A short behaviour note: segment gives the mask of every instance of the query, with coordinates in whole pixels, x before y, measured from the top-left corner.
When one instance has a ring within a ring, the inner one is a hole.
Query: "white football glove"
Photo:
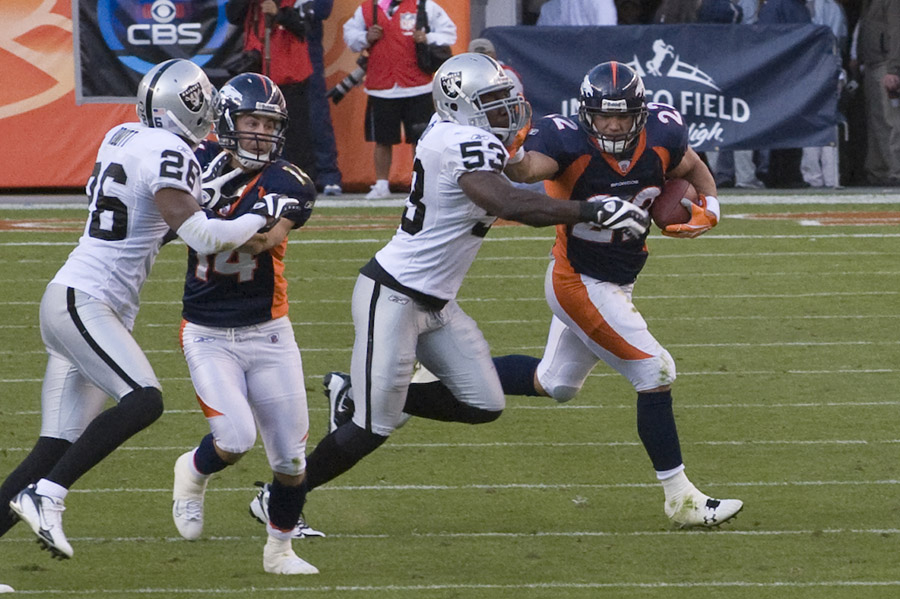
[[[222,194],[222,187],[241,173],[241,169],[236,168],[223,175],[222,171],[229,162],[231,157],[229,153],[222,151],[214,160],[209,163],[202,173],[201,184],[201,196],[200,205],[215,212],[236,200],[238,196],[227,196]]]
[[[267,226],[260,230],[262,232],[268,230],[280,217],[284,217],[296,222],[295,219],[299,218],[302,208],[298,200],[282,194],[274,193],[269,193],[255,203],[249,212],[255,214],[267,217]]]
[[[591,222],[597,223],[600,227],[612,230],[622,230],[625,235],[637,239],[643,236],[648,230],[650,219],[648,212],[630,202],[616,197],[604,196],[587,199],[592,215]]]

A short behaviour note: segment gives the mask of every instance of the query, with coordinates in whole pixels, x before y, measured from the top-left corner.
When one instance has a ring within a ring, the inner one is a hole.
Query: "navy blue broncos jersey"
[[[610,195],[629,200],[647,210],[663,188],[665,173],[679,165],[688,147],[688,134],[682,118],[675,108],[661,104],[650,104],[648,121],[634,150],[624,157],[602,152],[596,139],[590,135],[576,122],[560,115],[549,115],[536,122],[524,145],[526,150],[539,152],[552,158],[559,164],[559,171],[544,184],[548,195],[561,199],[584,200],[596,196]],[[627,238],[623,232],[597,228],[586,222],[574,225],[559,225],[553,252],[558,264],[569,265],[574,271],[600,280],[623,284],[632,283],[648,259],[645,238]]]
[[[286,238],[281,244],[256,256],[234,250],[212,255],[199,255],[190,248],[183,298],[183,318],[190,322],[207,326],[231,328],[261,323],[286,315],[288,311],[287,282],[283,275],[284,265],[283,261],[287,243]],[[248,212],[261,197],[269,193],[279,193],[298,200],[304,207],[303,225],[311,214],[315,200],[315,187],[307,175],[297,167],[286,161],[280,159],[255,172],[242,174],[227,183],[222,190],[223,195],[236,196],[236,201],[222,211],[221,218],[232,219]],[[221,152],[218,144],[205,141],[195,153],[203,168]]]

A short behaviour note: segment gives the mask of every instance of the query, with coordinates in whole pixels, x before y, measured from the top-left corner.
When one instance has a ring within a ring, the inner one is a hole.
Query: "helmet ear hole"
[[[454,102],[455,103],[450,103],[450,109],[453,111],[458,111],[459,109],[459,108],[458,104]]]

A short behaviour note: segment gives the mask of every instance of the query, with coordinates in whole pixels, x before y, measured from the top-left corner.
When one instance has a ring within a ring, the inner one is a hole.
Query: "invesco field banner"
[[[834,39],[828,27],[812,25],[674,25],[587,27],[500,27],[487,29],[483,35],[494,42],[499,58],[520,72],[527,98],[531,102],[536,116],[554,113],[577,117],[579,87],[584,76],[593,65],[612,59],[628,64],[640,74],[648,91],[648,101],[673,105],[681,112],[689,126],[691,145],[696,151],[821,146],[837,143],[839,57],[834,49]]]
[[[73,0],[76,83],[76,102],[133,102],[139,80],[153,65],[171,58],[187,58],[204,68],[213,80],[226,76],[221,63],[240,49],[241,31],[227,23],[225,15],[225,0]]]

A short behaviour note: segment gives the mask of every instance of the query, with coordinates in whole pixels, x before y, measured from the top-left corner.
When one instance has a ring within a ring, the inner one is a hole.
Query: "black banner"
[[[188,58],[205,70],[216,85],[223,82],[230,76],[222,64],[241,50],[241,31],[228,23],[225,17],[225,0],[73,0],[73,9],[76,81],[76,99],[78,103],[91,102],[123,103],[132,102],[140,79],[155,64],[171,58]]]
[[[648,101],[673,105],[681,112],[689,126],[691,146],[696,150],[755,149],[833,145],[837,143],[839,58],[831,31],[823,25],[727,25],[691,24],[675,25],[588,27],[500,27],[487,29],[483,35],[494,42],[499,58],[520,72],[526,94],[537,115],[557,113],[569,116],[577,114],[577,98],[581,82],[590,67],[613,59],[628,64],[640,74],[648,91]]]

